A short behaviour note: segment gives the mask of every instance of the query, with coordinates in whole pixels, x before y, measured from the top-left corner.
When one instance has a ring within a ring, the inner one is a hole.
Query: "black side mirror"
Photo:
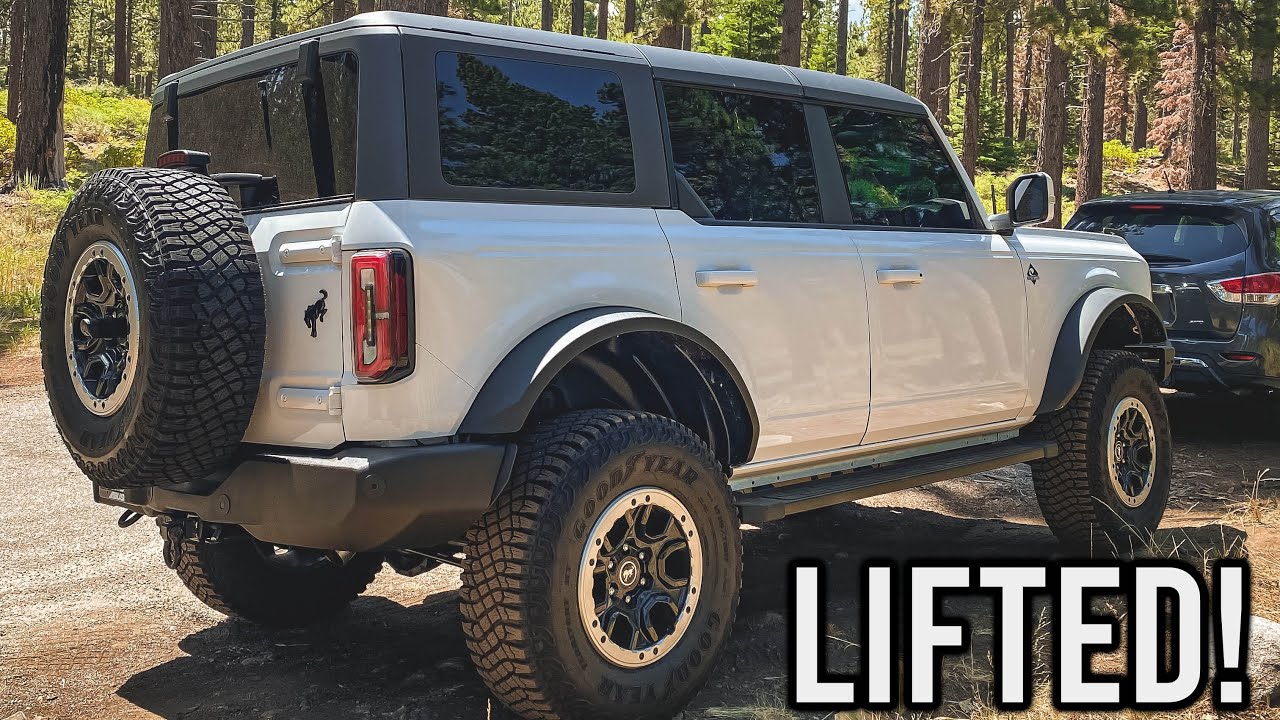
[[[1042,223],[1052,219],[1055,205],[1053,183],[1049,175],[1041,172],[1019,176],[1008,187],[1006,193],[1006,203],[1010,225],[1015,226]]]

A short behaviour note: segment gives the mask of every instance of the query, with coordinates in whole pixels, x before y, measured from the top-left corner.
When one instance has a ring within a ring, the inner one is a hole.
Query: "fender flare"
[[[1036,415],[1053,412],[1066,406],[1081,384],[1088,359],[1098,335],[1106,320],[1118,309],[1125,306],[1137,305],[1149,311],[1151,317],[1160,318],[1159,312],[1151,300],[1139,294],[1111,287],[1093,289],[1079,298],[1066,315],[1054,348],[1040,402],[1035,411]],[[1145,323],[1144,334],[1158,327],[1158,338],[1143,337],[1143,342],[1130,347],[1156,357],[1162,362],[1158,382],[1167,377],[1173,363],[1173,349],[1168,340],[1162,324]],[[1135,321],[1142,325],[1142,321],[1135,316]]]
[[[486,379],[459,428],[459,434],[502,435],[520,432],[538,399],[561,370],[585,350],[605,340],[632,332],[661,332],[671,334],[696,344],[719,362],[731,377],[750,417],[751,426],[750,445],[743,457],[749,458],[754,454],[759,432],[758,416],[745,382],[731,359],[716,343],[700,332],[671,318],[641,310],[624,307],[598,307],[575,312],[552,321],[530,334],[513,348]]]

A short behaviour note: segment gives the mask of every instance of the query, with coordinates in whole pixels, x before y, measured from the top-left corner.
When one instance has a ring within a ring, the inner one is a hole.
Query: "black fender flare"
[[[549,322],[518,343],[497,366],[484,383],[458,429],[460,434],[489,435],[505,435],[519,432],[524,426],[538,399],[561,370],[585,350],[605,340],[631,332],[663,332],[682,338],[699,346],[718,361],[732,379],[750,417],[751,426],[750,445],[741,457],[750,458],[754,453],[759,433],[758,417],[746,384],[731,359],[717,344],[702,333],[676,320],[643,310],[624,307],[599,307],[578,311]]]
[[[1103,325],[1116,309],[1127,307],[1134,320],[1143,330],[1142,342],[1125,346],[1160,362],[1157,380],[1162,381],[1167,378],[1173,364],[1173,349],[1159,320],[1160,313],[1150,299],[1132,292],[1110,287],[1102,287],[1090,291],[1077,300],[1065,317],[1052,354],[1043,392],[1035,415],[1053,412],[1066,406],[1081,384],[1088,359]],[[1131,310],[1135,306],[1142,308],[1145,318],[1140,318]]]

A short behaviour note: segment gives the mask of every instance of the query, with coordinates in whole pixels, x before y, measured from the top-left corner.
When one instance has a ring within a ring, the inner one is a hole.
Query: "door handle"
[[[700,287],[755,287],[758,282],[757,272],[750,270],[733,270],[696,271],[695,276],[696,284]]]
[[[876,272],[878,284],[887,285],[909,284],[914,285],[921,284],[924,280],[924,276],[922,272],[916,269],[883,269]]]

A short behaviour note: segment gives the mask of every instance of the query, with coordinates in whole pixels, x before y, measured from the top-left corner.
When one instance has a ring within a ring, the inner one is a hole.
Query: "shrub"
[[[6,118],[0,116],[0,183],[11,175],[16,142],[16,129],[13,123]]]

